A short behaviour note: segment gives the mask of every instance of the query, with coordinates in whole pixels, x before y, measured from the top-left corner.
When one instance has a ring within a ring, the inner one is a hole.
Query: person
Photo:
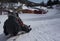
[[[10,35],[16,36],[19,31],[21,31],[21,27],[20,26],[16,20],[15,15],[14,17],[13,13],[9,12],[8,17],[8,18],[4,23],[3,30],[4,28],[4,34],[7,35],[12,34]]]
[[[18,13],[15,13],[8,11],[8,18],[4,23],[3,30],[4,28],[4,34],[7,35],[11,34],[11,35],[15,36],[19,33],[17,32],[24,31],[27,33],[31,31],[30,25],[28,26],[25,24],[23,22],[19,16]]]

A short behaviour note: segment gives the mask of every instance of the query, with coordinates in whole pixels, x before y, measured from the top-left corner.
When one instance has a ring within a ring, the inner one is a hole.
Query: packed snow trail
[[[16,40],[17,41],[60,41],[60,12],[59,14],[60,11],[56,9],[47,9],[50,11],[46,14],[42,15],[34,14],[36,15],[32,14],[21,14],[19,15],[25,24],[30,25],[31,25],[32,30],[31,31],[31,32],[26,34],[20,35],[19,36]],[[0,34],[0,41],[12,41],[13,38],[8,39],[7,40],[5,35],[4,37],[3,30],[3,26],[4,22],[7,18],[7,16],[5,15],[1,15],[0,18],[1,23],[0,26],[0,31],[1,29]],[[2,17],[3,17],[3,18],[2,19]]]

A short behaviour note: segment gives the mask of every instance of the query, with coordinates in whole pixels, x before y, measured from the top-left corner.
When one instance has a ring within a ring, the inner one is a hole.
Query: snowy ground
[[[21,14],[19,15],[25,24],[30,25],[31,25],[32,30],[31,31],[31,32],[27,34],[21,35],[15,40],[18,41],[60,41],[60,10],[56,9],[47,9],[50,11],[46,14],[42,15],[34,14],[36,15],[32,14]],[[0,23],[1,21],[0,26],[0,41],[12,41],[13,38],[7,39],[6,40],[6,35],[5,37],[3,33],[3,29],[4,21],[7,19],[7,15],[0,15]]]

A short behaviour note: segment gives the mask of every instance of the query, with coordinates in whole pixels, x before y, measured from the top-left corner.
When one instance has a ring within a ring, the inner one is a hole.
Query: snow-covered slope
[[[25,24],[30,25],[31,25],[32,30],[30,31],[32,32],[22,35],[21,35],[18,37],[17,38],[15,41],[60,41],[60,11],[57,9],[47,9],[50,11],[48,13],[43,15],[42,13],[42,15],[32,14],[21,14],[19,15]],[[14,41],[12,39],[14,38],[6,39],[6,36],[4,36],[3,31],[3,26],[4,22],[7,18],[7,15],[0,15],[0,22],[1,20],[0,27],[0,41]]]

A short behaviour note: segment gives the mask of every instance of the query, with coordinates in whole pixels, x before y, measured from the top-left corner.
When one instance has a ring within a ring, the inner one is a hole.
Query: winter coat
[[[6,31],[7,32],[10,34],[12,34],[16,32],[17,34],[21,29],[21,28],[17,21],[16,22],[15,17],[11,16],[9,16],[9,18],[4,22],[4,26],[3,27]]]

